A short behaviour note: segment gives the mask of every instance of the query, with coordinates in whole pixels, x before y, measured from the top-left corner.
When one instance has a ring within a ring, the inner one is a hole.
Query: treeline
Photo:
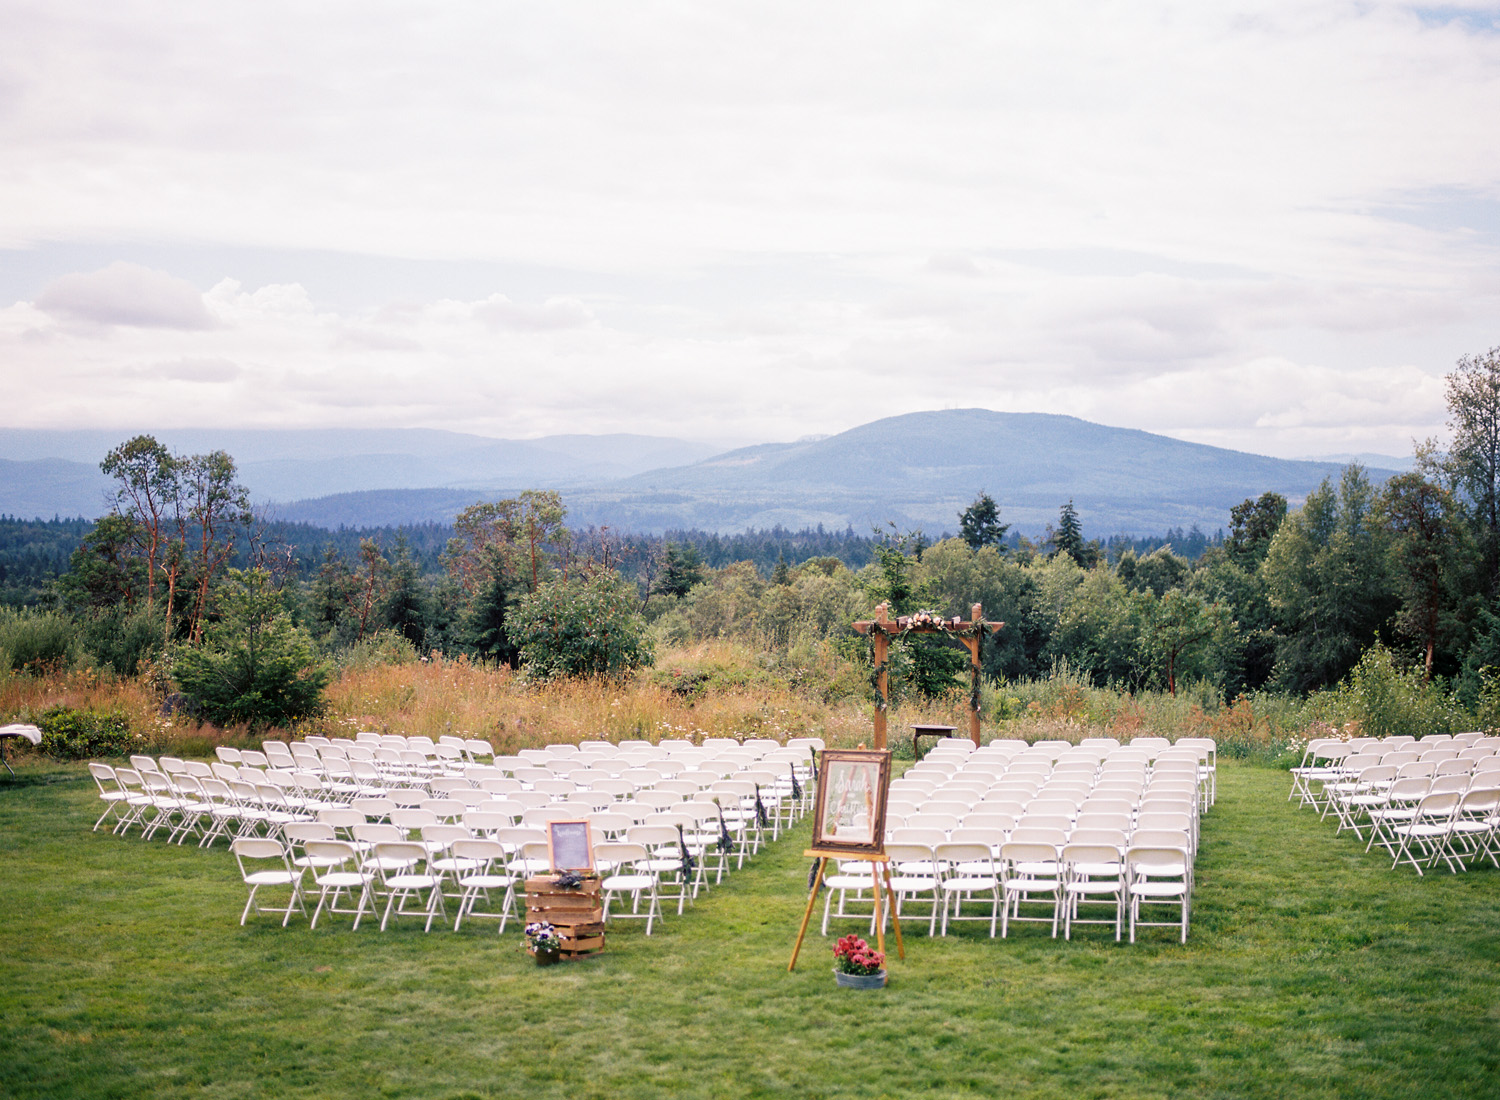
[[[56,580],[67,571],[70,558],[82,539],[93,527],[92,521],[81,519],[21,520],[11,516],[0,516],[0,605],[25,606],[41,602],[48,597]]]
[[[751,562],[761,576],[769,579],[780,562],[794,566],[814,558],[835,558],[854,571],[874,561],[883,536],[853,530],[830,531],[820,527],[794,531],[781,527],[728,534],[690,529],[669,531],[662,535],[615,533],[591,527],[578,530],[574,537],[580,546],[611,545],[614,568],[643,587],[649,584],[654,565],[670,546],[692,549],[704,565],[715,568],[744,561]],[[455,533],[454,525],[437,523],[330,529],[304,522],[294,522],[258,519],[256,535],[238,540],[227,563],[238,570],[274,561],[278,572],[306,582],[318,575],[330,551],[342,561],[357,561],[364,543],[373,542],[388,559],[400,543],[421,576],[431,581],[445,573],[444,556]],[[56,582],[69,572],[71,555],[96,524],[84,519],[25,520],[0,515],[0,607],[50,606],[56,599]],[[1155,536],[1112,535],[1102,545],[1107,561],[1116,562],[1128,551],[1140,556],[1164,547],[1192,562],[1223,541],[1223,532],[1207,536],[1196,525],[1186,531],[1176,528]],[[1003,542],[1008,550],[1024,552],[1048,541],[1033,543],[1013,532]]]
[[[287,623],[324,657],[363,647],[455,654],[550,675],[628,668],[650,660],[653,646],[728,637],[760,648],[771,660],[804,668],[867,669],[867,644],[850,626],[885,601],[896,615],[922,611],[967,618],[972,603],[1008,625],[985,647],[984,670],[993,681],[1021,681],[1064,668],[1096,685],[1172,692],[1191,681],[1198,696],[1226,701],[1264,690],[1301,695],[1338,684],[1374,646],[1466,706],[1494,687],[1500,663],[1500,353],[1462,359],[1447,381],[1453,440],[1447,452],[1423,444],[1413,471],[1374,486],[1357,464],[1313,492],[1297,511],[1272,491],[1231,508],[1226,533],[1168,532],[1168,540],[1087,540],[1071,500],[1043,540],[1012,534],[995,500],[984,492],[955,518],[958,536],[934,541],[922,532],[756,531],[733,536],[679,531],[659,539],[596,528],[570,531],[558,493],[531,492],[466,508],[452,525],[366,532],[256,523],[228,455],[176,456],[146,436],[122,444],[100,464],[119,485],[113,512],[87,530],[64,521],[4,528],[19,587],[57,568],[60,544],[79,540],[49,590],[50,610],[0,620],[0,645],[10,666],[83,659],[131,673],[159,653],[203,644],[225,618],[225,592],[263,609],[271,591]],[[950,646],[909,637],[894,647],[890,668],[899,690],[936,694],[962,687],[962,655]]]

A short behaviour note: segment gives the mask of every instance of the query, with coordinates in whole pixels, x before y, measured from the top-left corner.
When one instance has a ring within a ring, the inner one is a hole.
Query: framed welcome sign
[[[892,757],[886,750],[825,750],[820,757],[821,765],[815,799],[812,849],[820,853],[855,856],[883,854],[887,800]]]

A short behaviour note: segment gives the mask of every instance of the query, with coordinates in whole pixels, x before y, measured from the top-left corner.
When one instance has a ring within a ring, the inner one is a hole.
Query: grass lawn
[[[311,933],[299,917],[288,930],[265,915],[237,925],[246,892],[223,843],[210,852],[89,832],[99,804],[84,770],[36,765],[0,789],[0,1097],[758,1097],[1011,1096],[1028,1097],[1494,1097],[1500,1086],[1500,871],[1416,877],[1286,803],[1285,773],[1222,763],[1218,804],[1204,822],[1190,943],[1158,929],[1133,948],[1090,926],[1069,944],[1032,925],[994,942],[980,924],[932,941],[914,926],[884,992],[836,990],[830,972],[830,942],[811,932],[796,973],[785,970],[806,896],[806,825],[647,939],[638,923],[617,927],[600,958],[538,971],[521,949],[517,924],[498,938],[489,924],[425,935],[413,920],[383,934],[369,922],[354,935],[345,916]]]

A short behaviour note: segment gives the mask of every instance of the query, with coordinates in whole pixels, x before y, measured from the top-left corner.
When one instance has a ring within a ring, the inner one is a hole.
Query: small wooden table
[[[950,725],[928,724],[915,724],[911,727],[913,731],[913,748],[914,760],[920,759],[919,748],[919,739],[924,736],[929,736],[937,738],[944,738],[952,736],[957,727]]]

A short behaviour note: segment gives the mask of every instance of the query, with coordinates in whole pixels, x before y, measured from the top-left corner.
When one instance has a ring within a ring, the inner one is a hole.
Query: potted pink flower
[[[886,985],[885,953],[872,949],[865,940],[851,934],[839,939],[834,947],[834,972],[837,985],[848,988],[871,989],[882,988]]]

